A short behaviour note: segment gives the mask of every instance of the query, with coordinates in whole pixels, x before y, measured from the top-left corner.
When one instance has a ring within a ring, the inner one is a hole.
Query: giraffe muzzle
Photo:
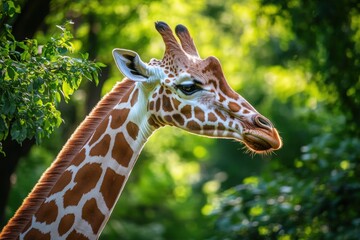
[[[270,121],[266,118],[259,114],[257,114],[253,119],[253,128],[249,129],[245,129],[242,135],[243,137],[243,143],[252,151],[259,153],[265,153],[280,149],[282,145],[282,141],[276,129]]]

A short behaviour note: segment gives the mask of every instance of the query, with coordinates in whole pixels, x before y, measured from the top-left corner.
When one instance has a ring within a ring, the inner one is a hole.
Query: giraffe
[[[175,37],[170,27],[165,22],[155,22],[155,27],[162,37],[165,44],[165,53],[162,60],[151,59],[149,63],[144,63],[136,52],[124,49],[113,49],[113,55],[116,65],[125,76],[124,80],[116,84],[113,88],[97,105],[72,135],[49,168],[45,172],[13,217],[1,232],[0,239],[97,239],[109,218],[139,155],[144,145],[153,132],[166,125],[177,127],[192,133],[210,137],[234,139],[244,143],[249,150],[258,153],[266,153],[279,149],[282,145],[282,140],[271,122],[259,113],[227,84],[219,61],[214,57],[201,59],[187,28],[182,25],[176,25],[175,32],[180,42]]]

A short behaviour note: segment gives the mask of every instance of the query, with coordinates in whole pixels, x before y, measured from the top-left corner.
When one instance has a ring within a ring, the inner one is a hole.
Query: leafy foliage
[[[45,137],[47,137],[61,124],[62,120],[60,112],[57,107],[60,102],[62,96],[67,102],[70,96],[79,86],[83,79],[93,80],[98,81],[98,70],[103,65],[86,60],[88,56],[85,54],[78,58],[65,55],[71,53],[73,49],[71,42],[73,36],[67,28],[68,24],[63,27],[58,26],[60,32],[52,36],[49,41],[42,45],[38,43],[36,39],[29,39],[22,41],[17,41],[11,33],[11,26],[5,24],[5,33],[1,36],[0,51],[0,110],[0,141],[5,140],[8,136],[20,143],[27,138],[30,139],[34,137],[38,143]]]
[[[347,123],[349,128],[358,133],[359,126],[359,122],[351,120],[360,118],[360,114],[358,110],[360,103],[360,88],[359,84],[360,66],[360,50],[359,46],[360,20],[360,7],[356,1],[349,0],[343,1],[330,0],[325,2],[300,0],[290,2],[275,0],[263,0],[261,5],[267,8],[271,7],[277,9],[276,13],[268,16],[274,21],[280,18],[285,18],[290,22],[289,29],[296,40],[292,42],[292,47],[285,49],[284,53],[295,53],[297,60],[308,66],[310,71],[314,74],[311,79],[325,92],[329,93],[328,102],[330,111],[340,108],[349,120]]]
[[[2,3],[2,10],[0,13],[0,18],[2,21],[7,17],[8,17],[12,18],[15,14],[19,14],[21,12],[21,8],[17,3],[16,1],[10,0],[4,0]]]
[[[303,147],[302,157],[295,162],[296,167],[295,172],[279,172],[272,174],[272,178],[252,177],[245,179],[244,184],[229,190],[214,213],[217,217],[216,225],[219,231],[214,239],[304,239],[357,239],[360,233],[360,219],[359,213],[360,185],[359,181],[360,171],[358,160],[360,153],[360,138],[349,136],[339,143],[336,136],[344,132],[332,132],[315,138],[312,143]]]

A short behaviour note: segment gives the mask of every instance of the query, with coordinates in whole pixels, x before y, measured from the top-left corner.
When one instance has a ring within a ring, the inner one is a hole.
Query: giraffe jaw
[[[267,132],[256,130],[249,130],[245,131],[242,135],[243,139],[242,142],[252,151],[256,153],[265,153],[280,149],[282,145],[282,142],[276,129],[272,127],[271,131],[265,131]]]
[[[218,138],[233,139],[241,142],[251,151],[255,153],[262,154],[269,153],[282,147],[282,141],[276,129],[272,128],[270,131],[252,130],[244,130],[244,132],[240,133],[236,130],[232,129],[230,130],[218,131],[215,135],[213,130],[205,131],[196,131],[194,130],[189,133],[198,135],[211,137],[214,138]],[[187,131],[189,129],[183,129]]]

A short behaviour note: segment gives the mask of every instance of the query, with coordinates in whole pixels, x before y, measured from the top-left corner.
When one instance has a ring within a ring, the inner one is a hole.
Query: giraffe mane
[[[51,190],[53,186],[70,163],[91,136],[95,130],[105,117],[113,108],[134,85],[135,82],[128,79],[126,79],[115,85],[113,89],[106,95],[102,99],[75,131],[57,156],[55,160],[45,172],[14,215],[9,221],[0,234],[0,239],[15,239],[27,225],[32,216],[36,212]]]

